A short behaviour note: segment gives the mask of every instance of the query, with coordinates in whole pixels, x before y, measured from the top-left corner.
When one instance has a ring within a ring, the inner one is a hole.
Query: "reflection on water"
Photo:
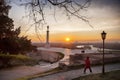
[[[71,49],[62,48],[64,49],[64,53],[63,51],[64,55],[64,58],[61,60],[59,61],[66,64],[69,64],[69,56],[71,53]]]
[[[65,55],[64,60],[67,59],[69,59],[69,55],[71,54],[71,49],[65,49],[64,52]]]

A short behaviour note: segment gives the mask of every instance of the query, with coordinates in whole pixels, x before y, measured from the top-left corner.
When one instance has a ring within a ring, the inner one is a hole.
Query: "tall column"
[[[49,26],[47,26],[47,30],[46,37],[46,47],[49,48],[50,47],[49,40]]]

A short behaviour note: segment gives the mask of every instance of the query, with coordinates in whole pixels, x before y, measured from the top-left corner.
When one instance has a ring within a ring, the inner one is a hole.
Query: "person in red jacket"
[[[92,72],[90,61],[88,56],[85,61],[85,64],[84,73],[86,73],[86,69],[89,69],[90,72]]]

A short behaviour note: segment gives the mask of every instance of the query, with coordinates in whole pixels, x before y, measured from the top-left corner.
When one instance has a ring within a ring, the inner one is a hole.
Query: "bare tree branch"
[[[68,18],[69,19],[73,16],[78,18],[78,19],[82,20],[86,23],[91,27],[93,28],[93,27],[90,23],[88,19],[87,20],[86,16],[81,15],[80,12],[81,11],[85,10],[86,9],[90,6],[91,0],[21,0],[19,1],[23,4],[19,4],[26,7],[27,9],[28,11],[29,9],[29,17],[33,19],[32,20],[35,22],[33,24],[35,25],[35,29],[36,33],[38,33],[37,29],[41,27],[46,24],[47,24],[46,20],[45,16],[46,18],[46,8],[47,8],[49,7],[54,9],[53,14],[54,19],[56,20],[56,19],[55,15],[57,10],[56,9],[56,8],[61,10],[65,11],[66,14],[65,14]],[[53,7],[50,7],[51,6]]]
[[[71,1],[69,0],[65,0],[60,2],[60,0],[48,0],[52,5],[57,6],[64,3]]]

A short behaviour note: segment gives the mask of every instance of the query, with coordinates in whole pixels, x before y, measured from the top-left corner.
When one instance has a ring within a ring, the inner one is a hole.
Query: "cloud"
[[[109,7],[110,8],[114,11],[120,12],[120,0],[92,0],[92,5],[93,3],[94,7],[103,8]]]
[[[99,6],[110,6],[119,7],[120,5],[120,0],[92,0],[92,2]]]

